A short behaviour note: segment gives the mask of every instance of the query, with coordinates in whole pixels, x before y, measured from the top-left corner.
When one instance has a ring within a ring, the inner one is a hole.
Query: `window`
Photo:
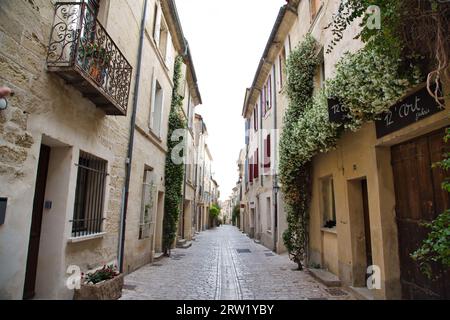
[[[254,155],[254,179],[259,179],[259,149],[257,148]]]
[[[323,220],[323,226],[327,228],[332,228],[336,226],[336,219],[335,198],[333,180],[333,176],[329,176],[320,180],[321,207],[322,216]]]
[[[151,116],[150,123],[150,127],[155,134],[161,137],[161,130],[162,118],[164,99],[164,93],[161,86],[157,80],[154,80],[153,88],[152,101]]]
[[[267,223],[267,231],[269,231],[269,233],[272,229],[272,223],[271,206],[271,201],[270,197],[267,197],[266,200],[266,205]]]
[[[78,168],[77,182],[76,186],[74,211],[72,223],[72,237],[79,237],[102,233],[103,218],[104,200],[105,185],[107,175],[107,163],[106,161],[89,154],[81,151],[77,166]]]
[[[142,204],[140,220],[139,227],[139,239],[145,239],[151,237],[152,233],[154,204],[156,187],[154,183],[153,174],[153,169],[145,169],[144,173],[142,193]]]
[[[269,133],[264,141],[264,164],[264,172],[265,174],[269,174],[270,173],[271,161],[271,136]]]
[[[258,121],[259,120],[258,117],[258,109],[259,107],[257,103],[254,109],[254,113],[253,117],[254,123],[254,130],[257,131],[258,131],[259,126]]]
[[[249,133],[250,127],[250,119],[246,119],[245,126],[245,144],[248,145],[249,143],[249,137],[250,131]]]
[[[161,54],[165,61],[168,66],[172,59],[172,42],[170,34],[166,23],[162,15],[162,11],[159,5],[155,3],[154,15],[153,36],[155,43],[159,49]]]
[[[249,168],[248,171],[249,169],[249,183],[253,183],[254,177],[254,158],[252,157],[251,156],[248,164]]]

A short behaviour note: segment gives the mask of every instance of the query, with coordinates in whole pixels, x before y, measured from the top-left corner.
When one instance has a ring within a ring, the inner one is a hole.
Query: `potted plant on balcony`
[[[121,297],[124,280],[123,274],[120,274],[113,265],[105,266],[92,273],[90,273],[82,277],[82,281],[80,289],[74,291],[74,300],[116,300]]]
[[[90,75],[98,84],[102,85],[105,77],[107,73],[107,70],[111,61],[111,56],[109,52],[104,48],[93,42],[88,42],[83,46],[81,46],[80,51],[80,60],[85,62],[83,64],[83,69],[90,74]]]

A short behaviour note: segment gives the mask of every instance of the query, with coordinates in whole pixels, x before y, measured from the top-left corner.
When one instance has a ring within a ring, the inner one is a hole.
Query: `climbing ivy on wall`
[[[174,149],[180,142],[178,141],[172,141],[171,137],[175,130],[186,128],[186,124],[182,116],[182,109],[183,97],[178,94],[181,82],[182,72],[181,70],[183,62],[182,58],[178,56],[175,61],[173,81],[174,86],[173,88],[171,108],[169,117],[168,134],[168,153],[166,158],[165,173],[165,191],[166,189],[164,208],[163,231],[163,246],[164,254],[169,256],[173,244],[175,240],[180,213],[183,195],[184,164],[180,164],[174,163],[171,156]]]
[[[284,127],[280,142],[280,178],[285,199],[288,228],[282,237],[293,261],[302,269],[307,256],[308,240],[309,208],[311,197],[311,183],[312,157],[321,152],[326,152],[335,147],[337,140],[345,129],[357,130],[366,122],[376,119],[402,97],[409,88],[423,81],[420,70],[412,65],[401,69],[402,60],[393,55],[366,47],[355,53],[346,53],[336,66],[336,74],[334,78],[326,81],[325,86],[314,94],[314,75],[319,63],[317,56],[318,50],[316,41],[308,34],[304,41],[290,54],[287,64],[287,73],[288,77],[286,93],[290,102],[284,120]],[[328,100],[336,97],[348,111],[347,120],[343,125],[330,123],[328,113]],[[402,75],[408,73],[408,78]]]
[[[386,52],[382,53],[369,47],[365,47],[354,53],[346,53],[336,65],[335,77],[326,81],[326,96],[338,98],[340,102],[348,111],[348,118],[345,127],[355,131],[359,129],[363,123],[377,119],[382,113],[387,111],[402,96],[406,93],[408,89],[424,81],[419,68],[413,65],[406,66],[401,68],[402,60],[393,55]]]
[[[316,42],[309,34],[290,55],[287,62],[287,87],[286,92],[289,99],[289,104],[283,121],[284,125],[280,141],[280,180],[285,200],[285,204],[288,226],[283,235],[283,240],[291,258],[298,266],[300,271],[303,267],[303,262],[307,255],[308,237],[309,207],[311,190],[311,162],[304,157],[298,135],[307,132],[301,132],[299,123],[304,119],[305,112],[313,101],[314,79],[315,70],[319,62],[316,55]]]

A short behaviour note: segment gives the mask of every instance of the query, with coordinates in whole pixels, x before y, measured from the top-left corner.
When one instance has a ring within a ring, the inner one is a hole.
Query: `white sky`
[[[283,0],[177,0],[176,4],[185,36],[189,42],[197,74],[203,105],[196,108],[196,113],[203,115],[209,134],[208,143],[214,160],[213,169],[216,179],[220,186],[222,200],[227,200],[238,179],[237,162],[240,149],[244,147],[245,129],[244,120],[241,116],[246,88],[251,86],[261,57],[280,8],[287,1]]]

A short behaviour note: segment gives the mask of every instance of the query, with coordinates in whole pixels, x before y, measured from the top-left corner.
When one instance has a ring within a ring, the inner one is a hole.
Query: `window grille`
[[[75,198],[75,203],[72,224],[72,237],[79,237],[97,234],[102,232],[103,224],[104,197],[107,172],[107,163],[106,161],[84,152],[80,152],[79,162],[75,165],[78,167],[78,173]]]

